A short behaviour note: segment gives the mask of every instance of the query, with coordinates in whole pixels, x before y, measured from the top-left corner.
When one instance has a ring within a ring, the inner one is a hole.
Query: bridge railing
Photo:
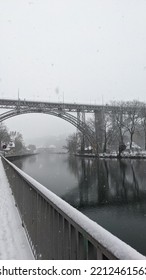
[[[64,201],[28,175],[4,158],[2,158],[3,163],[10,186],[15,199],[16,206],[17,206],[21,217],[22,223],[24,227],[34,255],[35,259],[81,259],[79,260],[89,259],[145,259],[145,257],[101,227]]]

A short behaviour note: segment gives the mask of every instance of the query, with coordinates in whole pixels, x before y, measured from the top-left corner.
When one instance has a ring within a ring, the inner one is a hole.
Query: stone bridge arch
[[[84,136],[89,142],[92,147],[94,152],[96,153],[96,141],[94,132],[91,129],[85,122],[78,118],[62,110],[53,110],[45,108],[26,108],[20,109],[22,108],[16,109],[18,108],[10,110],[7,112],[3,112],[5,113],[0,114],[0,122],[4,121],[15,116],[24,114],[35,113],[39,113],[51,115],[61,118],[70,123],[74,126],[80,131],[82,132]]]

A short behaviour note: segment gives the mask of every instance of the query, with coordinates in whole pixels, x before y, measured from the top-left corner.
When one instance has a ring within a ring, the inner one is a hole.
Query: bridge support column
[[[97,154],[101,153],[102,151],[103,153],[103,140],[104,124],[104,114],[103,109],[98,110],[100,109],[94,111],[95,119],[95,133],[96,141],[96,145],[95,149]]]
[[[81,146],[81,152],[84,152],[85,150],[85,137],[84,133],[82,133]],[[82,122],[85,123],[85,113],[83,110],[82,115]]]
[[[79,126],[80,122],[85,123],[85,112],[83,111],[84,112],[78,111],[77,114],[77,121]],[[81,138],[81,152],[84,152],[85,148],[85,137],[84,133],[82,133]],[[81,133],[80,130],[78,130],[76,131]]]
[[[80,121],[80,116],[81,112],[79,111],[77,111],[77,122],[79,127]],[[79,130],[77,127],[77,132]]]

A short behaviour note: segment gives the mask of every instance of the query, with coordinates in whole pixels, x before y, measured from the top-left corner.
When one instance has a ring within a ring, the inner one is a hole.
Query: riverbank
[[[139,154],[141,153],[136,154],[138,153],[128,153],[122,154],[119,156],[118,154],[114,153],[109,154],[105,153],[100,153],[99,155],[93,154],[81,154],[77,153],[73,155],[80,157],[94,158],[109,159],[107,158],[112,159],[146,159],[146,152],[144,153]]]
[[[16,159],[28,157],[33,156],[39,154],[37,153],[31,153],[27,154],[23,154],[11,155],[7,155],[5,156],[8,160],[12,161],[10,160],[15,160]]]

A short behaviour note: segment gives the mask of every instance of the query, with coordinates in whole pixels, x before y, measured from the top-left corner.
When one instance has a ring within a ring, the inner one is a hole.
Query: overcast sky
[[[127,100],[138,99],[146,102],[146,0],[28,0],[0,0],[0,98],[18,98],[18,88],[19,90],[20,99],[29,99],[55,101],[75,102],[99,104],[108,102],[111,100]],[[21,119],[21,129],[26,134],[30,131],[34,116],[29,123],[29,130],[26,126],[26,120],[30,120],[30,116],[20,116],[12,119],[6,122],[10,127],[17,128]],[[51,130],[51,124],[56,125],[57,129],[53,128],[52,133],[58,131],[60,123],[64,123],[64,121],[48,116],[43,120],[45,128],[48,123]],[[69,130],[71,125],[65,124]],[[38,120],[43,121],[40,115]]]

